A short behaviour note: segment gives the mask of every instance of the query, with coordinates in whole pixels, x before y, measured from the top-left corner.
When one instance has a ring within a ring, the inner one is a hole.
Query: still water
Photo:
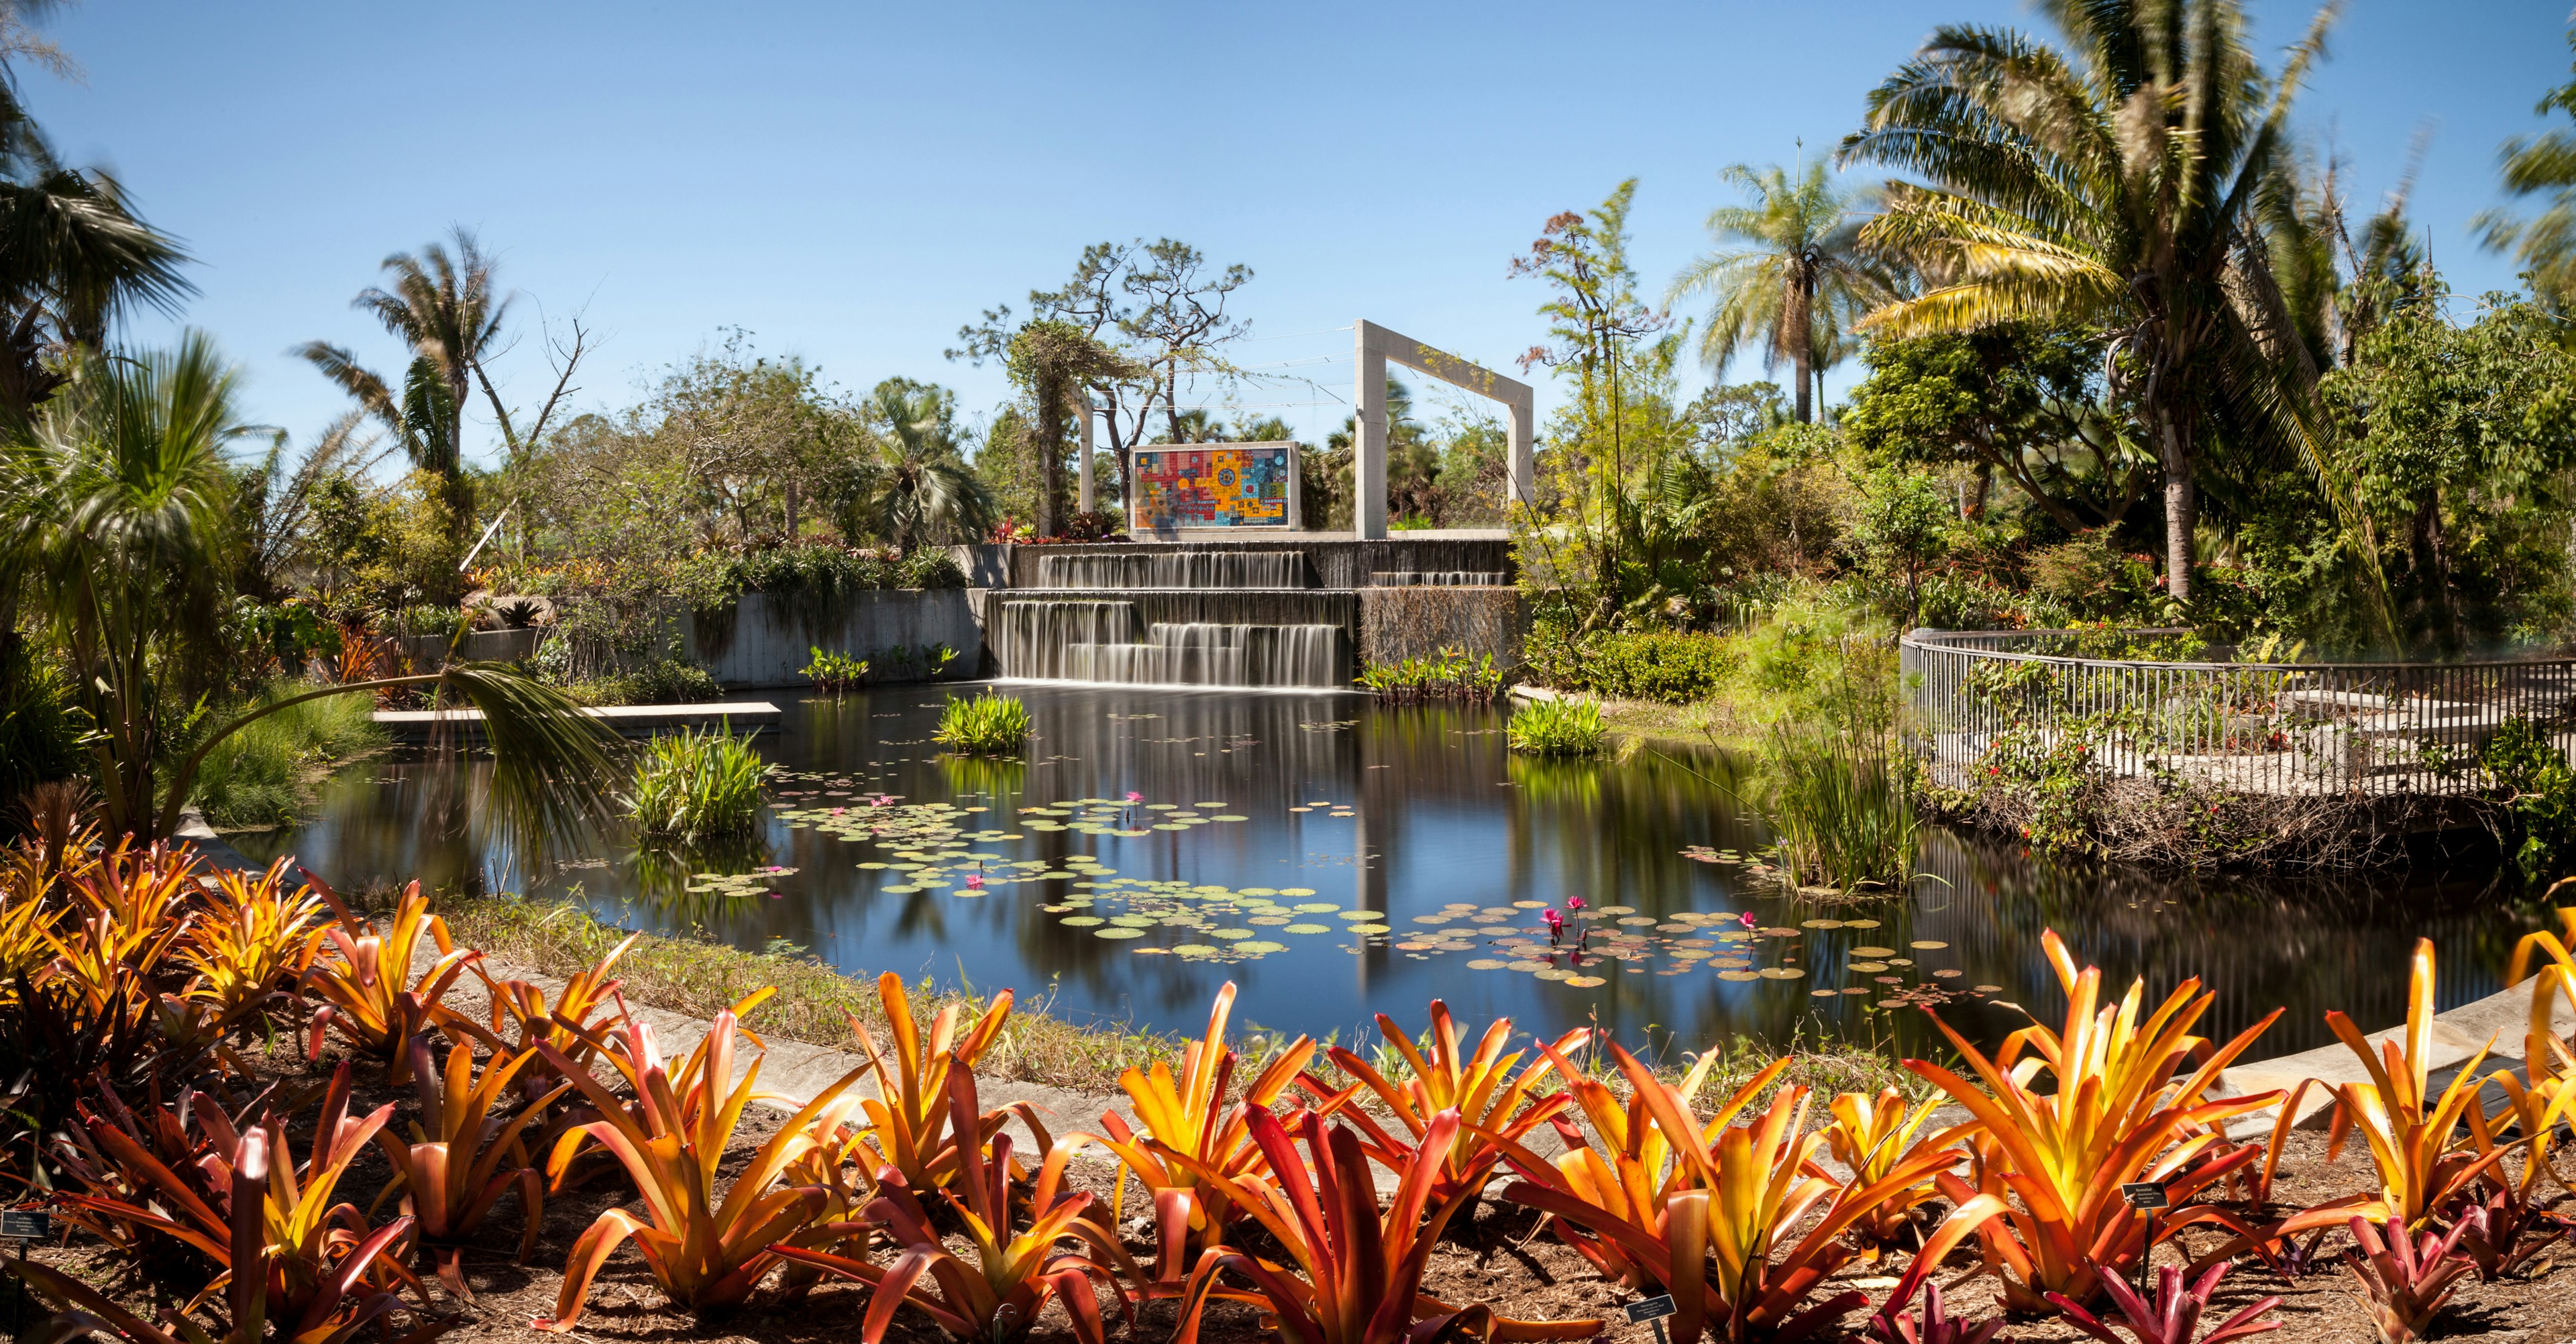
[[[347,773],[309,826],[232,838],[255,859],[292,853],[337,885],[418,878],[430,889],[569,897],[628,927],[697,931],[747,949],[793,944],[854,975],[891,970],[1046,1000],[1062,1015],[1195,1031],[1221,982],[1240,984],[1238,1022],[1349,1038],[1380,1011],[1417,1028],[1426,1001],[1442,997],[1470,1023],[1508,1014],[1526,1031],[1598,1024],[1630,1043],[1684,1051],[1739,1035],[1777,1044],[1831,1037],[1921,1047],[1930,1033],[1922,1003],[1983,1042],[2063,1007],[2039,940],[2052,927],[2121,986],[2142,974],[2154,993],[2196,973],[2221,995],[2203,1029],[2230,1033],[2284,1007],[2253,1057],[2328,1043],[2323,1012],[2341,1007],[2370,1030],[2401,1020],[2407,951],[2419,934],[2438,940],[2443,1007],[2494,992],[2518,936],[2542,925],[2542,913],[2487,856],[2365,876],[2200,879],[2040,861],[1982,839],[1932,832],[1910,894],[1855,904],[1796,898],[1759,869],[1766,828],[1732,791],[1732,763],[1714,755],[1641,753],[1626,762],[1533,760],[1507,751],[1501,712],[1480,706],[1381,707],[1358,695],[1020,685],[1038,734],[1022,764],[944,757],[928,740],[943,692],[901,685],[825,702],[779,692],[787,729],[760,742],[783,773],[760,837],[741,852],[680,858],[614,843],[562,863],[538,864],[452,817],[440,778],[422,766],[383,761]],[[1547,913],[1567,920],[1551,944]]]

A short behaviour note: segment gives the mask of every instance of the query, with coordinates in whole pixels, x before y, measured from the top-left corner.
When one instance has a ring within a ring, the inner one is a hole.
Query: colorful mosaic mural
[[[1284,443],[1244,444],[1138,448],[1135,453],[1136,491],[1130,529],[1141,532],[1188,528],[1285,528],[1290,526],[1291,483],[1294,473],[1293,445]]]

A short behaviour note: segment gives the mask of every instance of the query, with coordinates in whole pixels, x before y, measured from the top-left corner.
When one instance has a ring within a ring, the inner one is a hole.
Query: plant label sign
[[[1676,1314],[1677,1308],[1673,1298],[1668,1294],[1638,1300],[1625,1304],[1624,1309],[1627,1320],[1631,1325],[1658,1321]]]
[[[2119,1188],[2124,1200],[2130,1208],[2151,1212],[2170,1208],[2170,1202],[2165,1186],[2159,1182],[2138,1182],[2124,1184]]]
[[[51,1237],[50,1213],[36,1210],[0,1210],[0,1239],[13,1240],[43,1240]]]

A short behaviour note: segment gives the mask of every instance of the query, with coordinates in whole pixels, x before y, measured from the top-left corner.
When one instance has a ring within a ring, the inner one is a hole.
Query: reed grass
[[[741,836],[755,826],[771,767],[757,754],[748,733],[738,737],[724,728],[656,736],[638,753],[628,808],[644,838],[686,846],[702,845]]]
[[[1599,703],[1587,699],[1565,698],[1549,700],[1533,700],[1516,707],[1507,726],[1508,745],[1515,751],[1541,755],[1586,755],[1598,753],[1608,732]]]
[[[1023,748],[1032,732],[1032,721],[1024,704],[1018,699],[989,691],[969,699],[949,697],[932,740],[954,751],[991,755],[1015,753]]]
[[[1829,885],[1846,892],[1867,886],[1901,890],[1910,877],[1919,834],[1918,766],[1897,733],[1894,687],[1878,658],[1851,656],[1825,685],[1811,714],[1775,720],[1764,731],[1756,789],[1759,807],[1773,826],[1780,865],[1798,885]]]
[[[328,696],[291,705],[256,720],[215,743],[198,766],[191,788],[192,799],[212,827],[228,830],[268,829],[292,824],[314,807],[320,786],[340,767],[384,749],[391,739],[372,719],[373,700],[365,695]],[[309,683],[281,678],[248,702],[207,718],[209,724],[227,722],[253,709],[314,690]]]

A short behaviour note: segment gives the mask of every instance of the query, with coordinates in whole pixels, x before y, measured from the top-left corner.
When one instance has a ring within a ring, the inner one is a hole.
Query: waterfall
[[[1301,551],[1186,550],[1153,552],[1085,553],[1040,556],[1038,588],[1089,590],[1303,588],[1307,586],[1305,557]]]
[[[1502,586],[1508,583],[1508,574],[1498,571],[1375,571],[1370,576],[1373,587],[1454,586],[1469,587]]]
[[[1345,625],[1325,623],[1262,624],[1208,621],[1145,621],[1136,601],[1108,599],[1022,599],[998,604],[996,651],[1004,677],[1152,685],[1328,688],[1348,684]]]

